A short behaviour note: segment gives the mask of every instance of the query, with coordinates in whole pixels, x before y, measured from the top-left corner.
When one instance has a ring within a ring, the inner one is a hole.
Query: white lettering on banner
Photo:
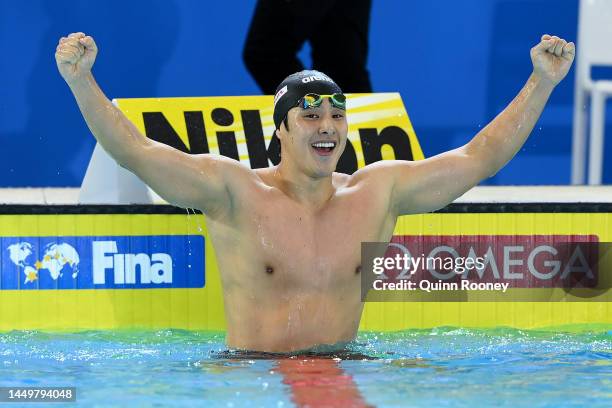
[[[487,266],[490,266],[492,272],[495,279],[500,279],[499,271],[496,262],[495,257],[493,253],[492,248],[489,246],[486,253],[479,259],[483,259],[483,262],[477,264],[475,269],[479,278],[482,279],[484,275],[484,272]],[[472,259],[478,259],[474,248],[471,245],[469,252],[468,257]],[[469,270],[470,269],[466,269],[462,276],[462,279],[467,279]]]
[[[92,241],[93,267],[93,280],[95,285],[102,285],[106,283],[106,270],[112,269],[114,284],[136,284],[136,268],[139,267],[140,275],[139,283],[144,284],[152,284],[172,283],[172,259],[170,255],[165,253],[155,253],[150,256],[144,253],[134,254],[124,254],[118,253],[116,241]]]
[[[104,256],[107,253],[117,253],[117,246],[115,241],[96,241],[92,243],[93,278],[94,284],[105,284],[105,270],[108,269],[113,268],[113,258]],[[122,263],[120,267],[124,267]],[[117,281],[116,276],[114,281]]]
[[[577,246],[572,254],[572,255],[565,268],[561,277],[562,279],[566,279],[569,274],[577,272],[586,273],[587,277],[591,279],[595,279],[593,273],[584,255],[579,246]],[[577,262],[581,265],[576,265]]]
[[[531,273],[536,277],[543,280],[550,279],[555,276],[560,269],[561,265],[561,261],[555,260],[556,261],[545,260],[543,265],[548,267],[552,266],[552,270],[547,273],[543,273],[538,270],[534,265],[534,261],[536,256],[541,253],[544,252],[554,255],[558,255],[558,251],[553,247],[549,245],[540,245],[535,248],[531,252],[528,257],[528,267]]]
[[[524,251],[524,246],[504,246],[503,255],[504,253],[504,262],[503,275],[504,279],[523,279],[523,273],[514,273],[509,270],[513,266],[523,266],[523,260],[519,259],[511,259],[510,257],[512,252],[520,252]]]

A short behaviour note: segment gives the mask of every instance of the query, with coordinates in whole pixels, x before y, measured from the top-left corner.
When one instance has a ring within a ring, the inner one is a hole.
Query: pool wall
[[[0,277],[0,330],[42,330],[172,328],[196,330],[225,330],[221,288],[215,253],[207,233],[204,215],[188,215],[181,209],[163,205],[136,205],[128,206],[106,205],[2,205],[0,211],[1,266]],[[527,328],[601,323],[612,324],[611,294],[607,289],[595,296],[571,301],[509,302],[505,301],[487,302],[466,300],[461,302],[367,302],[359,329],[386,331],[443,326],[478,327],[505,326]],[[599,242],[612,242],[612,205],[604,203],[518,204],[454,204],[436,213],[400,217],[393,236],[517,236],[596,236]],[[145,280],[141,273],[128,274],[131,266],[140,261],[145,262],[149,274]],[[173,259],[174,267],[170,279],[162,261],[164,252]],[[600,272],[601,283],[609,284],[609,256]],[[24,255],[20,258],[7,247],[20,242]],[[93,256],[98,256],[98,272],[93,271]],[[524,291],[543,291],[534,287],[518,289]],[[100,284],[100,272],[107,278]]]

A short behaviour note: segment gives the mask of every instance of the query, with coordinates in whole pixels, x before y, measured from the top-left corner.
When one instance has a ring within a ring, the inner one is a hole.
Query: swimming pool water
[[[361,333],[349,349],[378,359],[372,360],[348,360],[291,358],[275,360],[237,360],[221,358],[216,354],[224,349],[224,333],[196,332],[176,330],[146,331],[90,331],[74,333],[50,333],[27,331],[0,333],[0,386],[77,386],[77,406],[128,406],[285,407],[324,404],[328,406],[351,406],[478,407],[482,406],[535,407],[612,407],[612,332],[609,327],[591,326],[572,331],[529,331],[504,328],[483,330],[452,328],[413,330],[391,333]]]

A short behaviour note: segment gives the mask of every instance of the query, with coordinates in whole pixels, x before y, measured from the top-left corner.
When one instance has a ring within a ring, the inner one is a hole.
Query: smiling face
[[[277,135],[281,141],[282,149],[281,161],[291,161],[294,166],[306,175],[316,178],[327,177],[332,174],[346,145],[348,128],[345,111],[332,106],[327,97],[320,106],[304,109],[300,107],[292,108],[287,115],[289,130],[283,125],[277,131]]]

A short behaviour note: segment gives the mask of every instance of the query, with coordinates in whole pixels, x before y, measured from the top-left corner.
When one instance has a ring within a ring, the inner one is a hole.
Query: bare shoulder
[[[213,173],[222,173],[225,183],[231,186],[237,187],[257,181],[258,179],[256,172],[238,161],[237,160],[220,155],[200,155],[205,157],[205,161],[202,161],[202,167],[206,167],[212,170]]]
[[[351,175],[350,175],[343,173],[334,172],[332,175],[332,183],[335,188],[339,189],[344,188],[348,186],[351,178]]]
[[[194,172],[196,176],[196,180],[201,182],[200,184],[214,186],[214,191],[220,191],[216,195],[228,198],[213,203],[208,199],[197,208],[203,209],[208,216],[214,218],[223,218],[233,216],[240,206],[239,203],[243,200],[245,196],[251,196],[260,180],[255,171],[234,159],[219,155],[202,154],[204,155],[195,155]]]
[[[253,181],[259,185],[263,187],[271,187],[275,186],[275,182],[274,177],[277,171],[277,166],[272,166],[272,167],[253,169]]]
[[[354,186],[366,184],[375,184],[382,187],[386,186],[390,187],[391,186],[398,171],[405,171],[411,166],[413,162],[398,160],[382,160],[363,167],[358,170],[350,176],[348,183],[349,186]]]

